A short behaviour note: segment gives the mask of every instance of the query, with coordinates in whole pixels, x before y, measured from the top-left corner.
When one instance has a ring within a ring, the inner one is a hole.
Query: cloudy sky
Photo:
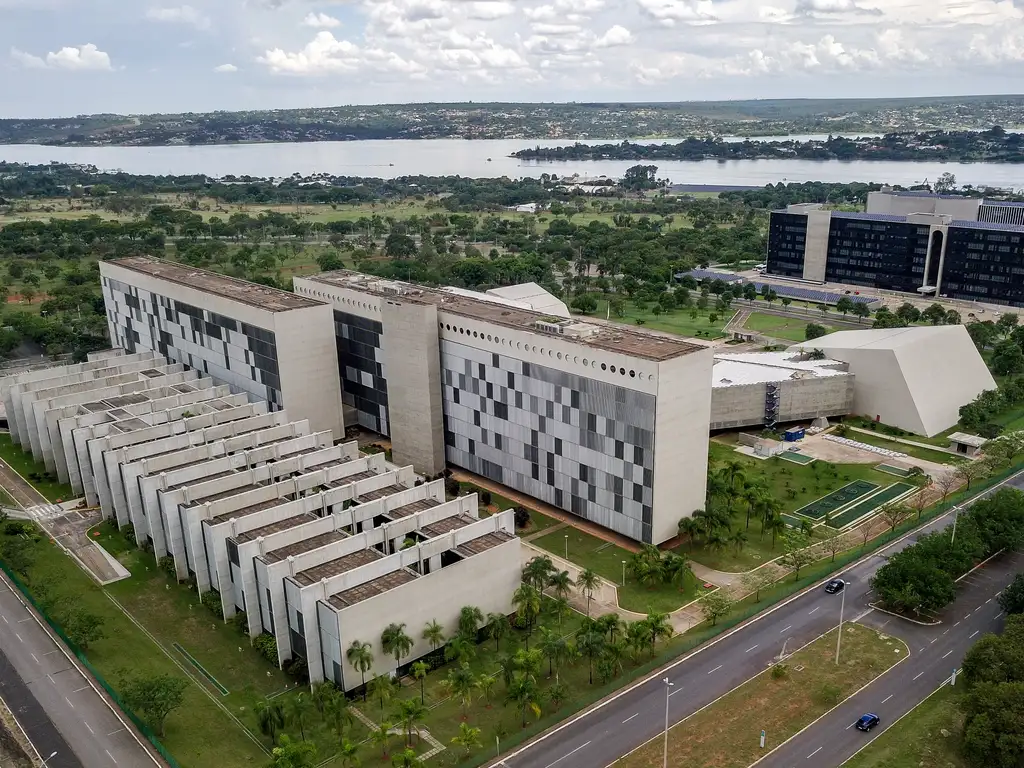
[[[104,112],[136,113],[281,108],[365,103],[474,100],[547,101],[669,100],[744,98],[1018,93],[1024,90],[1024,0],[465,0],[189,0],[187,4],[141,0],[0,0],[0,117],[37,117]]]

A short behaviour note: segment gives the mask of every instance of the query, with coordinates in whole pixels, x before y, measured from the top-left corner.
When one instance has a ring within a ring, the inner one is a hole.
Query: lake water
[[[286,177],[296,172],[305,175],[321,172],[339,175],[391,178],[406,175],[489,177],[537,177],[543,174],[620,177],[636,161],[529,162],[508,156],[516,150],[537,146],[568,145],[572,140],[556,140],[377,140],[373,141],[149,147],[50,147],[34,145],[0,145],[0,160],[40,164],[50,162],[91,164],[105,170],[120,170],[135,174],[205,174],[216,177],[248,175],[260,177]],[[944,172],[953,172],[960,184],[1024,188],[1024,165],[972,163],[861,161],[815,161],[791,160],[683,161],[656,161],[659,176],[675,183],[761,186],[779,182],[825,181],[832,182],[861,181],[909,185],[935,179]],[[652,143],[674,142],[679,139],[669,139]],[[585,143],[609,143],[605,140]]]

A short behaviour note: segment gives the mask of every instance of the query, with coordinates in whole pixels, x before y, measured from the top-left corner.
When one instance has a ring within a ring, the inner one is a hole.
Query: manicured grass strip
[[[709,706],[672,728],[669,734],[668,765],[678,768],[697,766],[720,768],[744,768],[785,741],[825,712],[908,656],[907,646],[897,638],[885,637],[867,627],[847,622],[843,629],[842,664],[835,665],[835,629],[786,658],[784,675],[775,678],[769,668]],[[619,768],[646,768],[662,763],[662,739],[658,737],[614,764]],[[759,733],[762,728],[766,731],[766,747],[759,748]]]
[[[786,451],[779,455],[781,459],[802,465],[810,464],[816,460],[815,457],[810,456],[792,451]]]
[[[22,451],[20,447],[14,444],[9,433],[0,433],[0,457],[17,472],[50,502],[66,501],[75,497],[70,485],[59,482],[55,476],[48,473],[43,464],[34,460],[31,453]]]
[[[786,514],[782,514],[781,516],[783,520],[789,527],[794,528],[800,528],[801,524],[804,519],[796,517],[792,515]]]
[[[174,641],[173,647],[186,658],[188,662],[200,672],[222,695],[227,696],[230,692],[193,657],[178,643]]]
[[[848,435],[848,439],[896,452],[900,452],[911,457],[941,464],[950,463],[958,457],[954,454],[938,451],[894,441],[877,435],[851,431]]]
[[[845,768],[967,768],[967,763],[960,754],[962,716],[958,710],[956,690],[947,685],[932,695],[902,719],[888,728],[862,751],[845,763]]]
[[[762,333],[775,338],[799,342],[806,340],[806,326],[811,323],[821,324],[820,318],[804,317],[786,317],[760,312],[753,312],[747,319],[744,325],[745,329]],[[834,330],[831,326],[824,325],[829,331]]]
[[[875,470],[902,477],[908,477],[910,474],[910,470],[896,466],[885,464],[876,465]]]
[[[862,480],[856,480],[801,508],[795,513],[818,520],[822,519],[826,513],[831,513],[878,489],[880,485]]]
[[[838,529],[842,529],[890,502],[914,490],[915,486],[908,483],[895,483],[876,494],[848,508],[831,520],[831,527]]]

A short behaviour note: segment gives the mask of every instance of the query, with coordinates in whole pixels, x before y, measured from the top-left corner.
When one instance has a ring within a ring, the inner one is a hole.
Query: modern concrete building
[[[1024,274],[1019,267],[1024,258],[1024,205],[953,196],[884,191],[869,193],[867,213],[827,210],[819,204],[796,204],[770,214],[767,260],[768,274],[822,283],[831,282],[868,286],[881,289],[1024,307]]]
[[[959,408],[975,399],[982,391],[996,388],[996,384],[965,327],[961,325],[842,331],[789,347],[791,351],[821,350],[828,359],[844,361],[856,379],[852,412],[894,426],[925,436],[933,436],[955,425],[959,419]]]
[[[520,308],[516,300],[464,290],[434,289],[344,271],[294,279],[296,293],[333,304],[345,402],[350,420],[391,437],[396,463],[410,463],[429,476],[444,467],[444,460],[637,540],[659,544],[675,535],[679,518],[703,507],[707,460],[705,448],[710,410],[712,352],[701,344],[671,336],[636,331],[619,326],[562,318]]]
[[[176,263],[148,257],[132,257],[100,263],[111,341],[129,354],[149,349],[170,360],[200,371],[255,400],[268,402],[272,410],[287,407],[295,419],[308,419],[317,430],[331,430],[337,440],[344,435],[336,348],[330,307],[317,300]]]
[[[785,352],[716,354],[713,372],[710,427],[714,430],[758,426],[772,428],[781,423],[812,420],[819,417],[834,417],[851,413],[854,405],[855,377],[849,370],[848,364],[839,360],[812,359],[802,351]]]

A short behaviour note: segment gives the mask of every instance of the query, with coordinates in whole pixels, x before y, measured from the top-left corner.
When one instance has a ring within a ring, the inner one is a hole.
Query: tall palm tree
[[[747,532],[743,529],[737,529],[728,535],[728,542],[735,548],[737,555],[742,550],[743,546],[747,543],[748,539]]]
[[[280,700],[261,700],[256,704],[255,709],[259,730],[265,735],[270,737],[271,741],[276,741],[276,735],[284,726],[285,720],[282,706]]]
[[[482,745],[480,738],[481,732],[480,728],[471,727],[467,722],[461,722],[459,729],[459,733],[451,739],[451,743],[464,749],[468,758],[474,749],[479,749]]]
[[[425,680],[430,670],[430,666],[425,661],[416,661],[411,666],[411,672],[414,678],[420,682],[421,694],[421,703],[425,703]]]
[[[638,660],[641,653],[647,647],[648,627],[644,619],[627,623],[625,630],[625,644],[630,649],[634,662]]]
[[[498,673],[501,677],[507,690],[514,678],[517,668],[516,660],[514,654],[507,653],[498,658]]]
[[[353,725],[355,721],[355,716],[344,693],[340,691],[336,691],[334,696],[332,696],[324,710],[324,717],[332,721],[339,739],[343,740],[345,730]]]
[[[546,586],[551,575],[556,570],[550,557],[545,555],[532,558],[524,567],[522,573],[522,581],[530,585],[539,590]]]
[[[674,635],[674,630],[669,620],[669,614],[660,612],[651,611],[643,621],[646,622],[651,644],[652,652],[654,645],[660,640],[665,639],[669,639]]]
[[[682,590],[691,574],[691,568],[688,560],[685,556],[672,552],[666,554],[662,564],[662,569],[663,579],[668,583],[673,585]]]
[[[508,635],[511,630],[511,626],[507,616],[503,613],[498,612],[494,613],[489,613],[486,618],[485,628],[487,635],[495,641],[495,652],[499,650],[500,640]]]
[[[601,616],[596,620],[596,627],[605,634],[609,641],[614,641],[616,633],[620,631],[622,627],[622,622],[617,614],[613,613],[609,613]]]
[[[692,516],[681,518],[677,525],[679,535],[687,541],[691,545],[698,537],[702,531],[702,527],[699,518]]]
[[[785,532],[787,527],[785,521],[779,513],[775,513],[764,522],[764,530],[770,531],[772,535],[772,549],[774,550],[776,543],[778,534]]]
[[[311,695],[313,703],[318,713],[322,717],[338,692],[332,682],[324,681],[314,685]]]
[[[742,491],[746,480],[746,465],[742,462],[734,459],[726,461],[721,471],[727,480],[729,486],[736,492]]]
[[[605,636],[592,622],[589,626],[584,623],[576,635],[576,647],[579,653],[588,658],[589,672],[589,683],[593,685],[593,678],[594,660],[599,656],[605,645]]]
[[[522,727],[525,728],[526,724],[527,712],[532,710],[536,717],[540,717],[541,709],[539,704],[541,696],[538,684],[532,677],[519,675],[514,678],[506,694],[506,702],[515,704],[522,717]]]
[[[443,682],[444,687],[448,690],[450,695],[459,699],[464,715],[472,697],[472,692],[475,685],[475,679],[468,665],[464,661],[460,666],[453,668]]]
[[[299,692],[286,700],[284,710],[285,722],[299,729],[301,741],[305,741],[304,729],[310,715],[313,705],[308,695],[303,692]]]
[[[549,577],[547,585],[556,596],[563,599],[568,598],[574,585],[574,583],[568,571],[564,570],[554,573]]]
[[[554,668],[563,661],[567,650],[567,644],[564,638],[558,633],[547,628],[542,627],[540,631],[540,639],[538,643],[538,649],[548,661],[549,665],[549,679],[554,673]]]
[[[582,571],[578,576],[576,581],[578,588],[585,594],[587,601],[587,615],[590,616],[590,605],[595,591],[600,584],[600,578],[595,572],[588,568]]]
[[[356,640],[349,647],[346,652],[346,658],[352,667],[360,672],[362,685],[364,686],[364,702],[366,698],[365,685],[365,674],[373,666],[374,660],[372,651],[369,643],[363,642]]]
[[[489,704],[498,678],[492,674],[483,674],[475,680],[474,686],[480,690],[481,694]]]
[[[425,764],[417,755],[415,751],[410,748],[407,748],[401,752],[396,754],[392,759],[392,766],[395,768],[424,768]]]
[[[370,696],[379,701],[381,710],[381,722],[384,723],[384,707],[395,695],[397,685],[390,675],[378,674],[373,677],[370,682],[368,688]]]
[[[472,642],[462,635],[458,634],[451,639],[445,646],[444,657],[446,661],[456,661],[463,663],[471,659],[475,656],[476,647]]]
[[[754,511],[758,509],[763,497],[770,494],[770,493],[763,479],[759,479],[747,485],[742,494],[744,500],[746,504],[746,511],[745,528],[749,530],[751,516]]]
[[[458,624],[458,631],[460,635],[471,641],[475,642],[480,625],[484,623],[484,616],[482,612],[478,607],[472,606],[465,606],[461,609]]]
[[[427,708],[420,702],[414,699],[405,699],[398,701],[393,713],[394,722],[402,727],[405,732],[406,745],[411,747],[412,741],[412,733],[418,723],[422,722],[427,713]]]
[[[526,624],[527,632],[527,645],[532,634],[533,624],[540,612],[541,604],[540,592],[534,587],[528,584],[521,584],[513,594],[512,603],[516,608],[518,618]]]
[[[409,654],[414,644],[413,640],[405,631],[406,624],[402,623],[390,623],[383,631],[381,637],[381,642],[382,648],[385,652],[394,656],[397,664],[401,664],[401,658]]]
[[[431,646],[432,650],[435,650],[445,643],[444,628],[436,620],[432,620],[426,624],[421,636],[423,640],[428,641]]]
[[[359,768],[361,761],[359,757],[359,745],[346,738],[342,738],[339,743],[335,756],[343,768]]]
[[[383,721],[379,726],[372,729],[370,733],[371,740],[382,748],[382,757],[387,758],[387,749],[390,742],[391,736],[390,732],[391,724]]]

